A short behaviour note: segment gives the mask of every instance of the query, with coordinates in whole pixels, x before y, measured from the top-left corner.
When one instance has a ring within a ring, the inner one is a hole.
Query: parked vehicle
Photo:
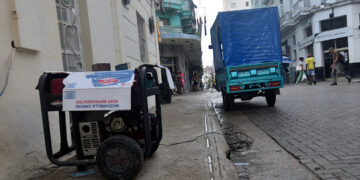
[[[212,45],[208,47],[213,50],[214,63],[216,74],[216,89],[222,93],[224,109],[229,111],[235,99],[239,98],[244,101],[259,96],[265,96],[268,106],[274,106],[276,101],[276,95],[280,94],[279,88],[283,88],[283,78],[281,73],[282,53],[278,10],[275,6],[270,8],[264,8],[247,10],[224,12],[219,13],[211,29],[211,37]]]

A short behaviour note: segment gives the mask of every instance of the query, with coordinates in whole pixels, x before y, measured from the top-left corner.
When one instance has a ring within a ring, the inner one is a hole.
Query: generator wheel
[[[166,103],[171,104],[172,100],[172,96],[171,91],[166,97]]]
[[[97,166],[99,170],[103,176],[109,179],[133,179],[137,174],[141,168],[143,161],[144,157],[143,156],[143,152],[139,144],[134,140],[126,136],[118,135],[109,138],[102,143],[97,153],[96,160]]]
[[[150,116],[152,123],[152,129],[151,133],[152,143],[151,147],[150,156],[152,156],[157,150],[160,144],[160,140],[161,141],[158,136],[160,132],[159,132],[160,130],[158,125],[158,121],[156,115],[154,114],[150,114]]]

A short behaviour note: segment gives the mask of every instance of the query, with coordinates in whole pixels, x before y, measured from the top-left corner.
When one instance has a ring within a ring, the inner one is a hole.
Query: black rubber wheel
[[[172,100],[172,95],[170,91],[166,97],[166,103],[170,104]]]
[[[109,138],[102,143],[97,153],[96,159],[97,167],[103,176],[109,179],[133,179],[138,173],[141,168],[144,159],[143,152],[139,144],[134,140],[126,136],[118,135]]]
[[[276,96],[275,91],[267,91],[265,95],[266,101],[269,107],[273,107],[275,105],[276,101]]]
[[[231,110],[231,106],[232,106],[234,100],[233,99],[231,96],[224,92],[222,92],[223,103],[223,107],[225,111],[227,111]]]
[[[152,129],[151,133],[152,143],[151,147],[150,156],[151,156],[156,152],[160,144],[161,139],[159,139],[159,136],[158,138],[160,132],[159,132],[160,130],[158,124],[158,122],[157,118],[155,114],[150,114],[150,116],[152,124],[151,123]]]

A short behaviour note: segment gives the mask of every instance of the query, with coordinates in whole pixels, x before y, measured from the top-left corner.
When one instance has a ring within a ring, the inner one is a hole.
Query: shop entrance
[[[330,78],[331,76],[331,71],[330,67],[333,62],[333,56],[329,54],[329,48],[332,47],[338,52],[342,54],[344,56],[346,64],[348,64],[349,60],[348,51],[348,39],[346,36],[345,38],[341,38],[325,41],[322,42],[323,52],[323,57],[324,73],[326,74],[324,74],[326,78]]]

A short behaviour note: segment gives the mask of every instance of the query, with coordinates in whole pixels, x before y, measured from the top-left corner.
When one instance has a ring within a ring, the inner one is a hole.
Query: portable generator
[[[131,179],[137,175],[143,163],[144,158],[148,158],[158,149],[162,136],[162,122],[160,102],[160,92],[157,73],[155,65],[143,65],[132,71],[133,77],[131,84],[120,82],[115,78],[111,78],[112,74],[109,72],[101,72],[96,75],[103,73],[99,78],[94,78],[90,75],[86,75],[87,78],[91,77],[94,84],[108,86],[117,84],[130,86],[131,93],[130,97],[122,97],[111,101],[98,99],[93,96],[93,99],[84,101],[76,100],[76,108],[80,108],[80,110],[64,110],[64,101],[79,96],[79,93],[67,91],[66,89],[76,85],[72,83],[64,85],[64,80],[74,73],[58,72],[53,72],[45,73],[40,77],[37,89],[39,89],[44,134],[47,157],[53,163],[60,166],[77,166],[79,171],[86,170],[89,165],[96,165],[103,176],[109,179]],[[59,125],[60,129],[60,150],[54,154],[51,139],[49,112],[57,112]],[[150,113],[149,109],[148,100],[148,96],[155,96],[155,113]],[[122,99],[131,99],[131,106],[128,108],[118,108],[121,110],[113,110],[121,106]],[[71,146],[67,139],[68,133],[66,122],[70,123]],[[75,158],[71,158],[67,160],[62,160],[65,155],[70,155],[75,150]],[[111,88],[114,95],[118,95],[116,88]],[[81,108],[94,108],[97,110],[81,110]],[[107,94],[95,94],[101,97]],[[84,83],[79,80],[78,84]],[[70,118],[67,122],[66,118]]]

